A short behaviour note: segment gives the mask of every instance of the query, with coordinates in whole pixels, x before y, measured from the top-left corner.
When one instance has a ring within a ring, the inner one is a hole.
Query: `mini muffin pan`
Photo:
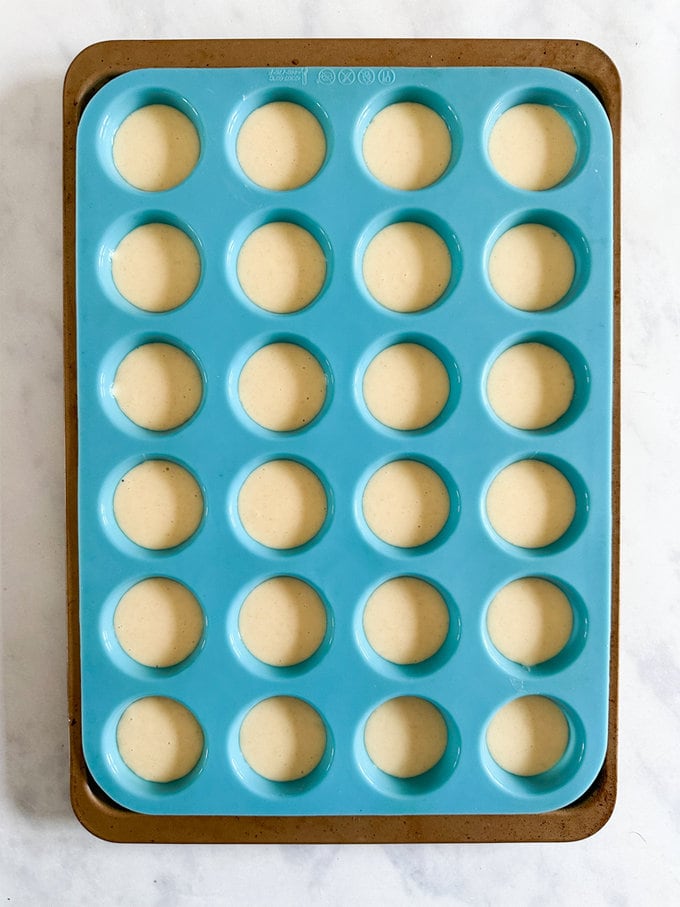
[[[513,816],[560,810],[586,796],[601,772],[608,745],[612,579],[616,558],[612,489],[615,360],[613,147],[610,121],[595,93],[571,74],[537,66],[397,66],[392,56],[366,65],[310,65],[183,68],[159,55],[166,68],[132,67],[93,92],[77,128],[75,228],[75,312],[77,395],[77,536],[70,566],[78,572],[72,627],[76,626],[78,731],[92,795],[111,809],[201,822],[200,817],[374,817]],[[235,267],[240,246],[254,228],[279,219],[303,225],[319,240],[327,259],[326,283],[313,303],[295,314],[275,315],[253,305],[241,290]],[[174,578],[193,590],[205,614],[205,631],[196,652],[174,668],[145,668],[123,653],[113,631],[113,612],[123,592],[152,575]],[[146,551],[122,535],[113,513],[113,491],[128,469],[150,458],[179,462],[197,479],[204,497],[204,518],[189,541],[166,551]],[[306,663],[284,669],[264,665],[247,652],[238,634],[238,612],[247,593],[261,581],[282,574],[300,577],[320,591],[329,622],[322,646]],[[395,313],[375,303],[362,280],[363,251],[379,229],[404,220],[430,225],[445,241],[452,259],[452,278],[437,303],[419,313]],[[236,507],[239,489],[254,467],[273,459],[293,459],[310,467],[325,487],[329,509],[320,533],[300,548],[280,552],[258,544],[243,530]],[[319,415],[300,431],[277,434],[255,425],[244,412],[237,395],[238,374],[252,351],[282,339],[312,350],[327,373],[327,400]],[[272,193],[252,183],[239,166],[234,144],[246,116],[263,104],[284,100],[300,104],[315,115],[326,135],[327,156],[317,176],[299,189]],[[125,419],[111,394],[116,368],[127,353],[149,340],[169,342],[191,353],[203,377],[203,402],[194,417],[174,431],[148,432]],[[363,131],[379,109],[401,100],[432,107],[446,122],[452,141],[451,163],[434,185],[413,192],[390,189],[371,176],[361,156]],[[121,297],[111,277],[112,251],[134,226],[161,222],[179,227],[194,241],[201,258],[201,282],[185,305],[166,313],[143,312]],[[556,543],[537,550],[514,547],[496,536],[485,513],[485,493],[500,469],[522,459],[539,459],[560,469],[574,491],[577,512],[567,532]],[[494,415],[485,396],[486,375],[501,351],[523,340],[545,342],[565,355],[575,377],[575,394],[569,410],[552,426],[536,431],[513,430]],[[497,176],[485,152],[489,133],[500,113],[523,101],[553,105],[567,119],[577,141],[576,163],[556,188],[533,193],[514,188]],[[487,636],[486,611],[498,589],[523,575],[549,578],[566,593],[574,611],[573,633],[561,653],[537,668],[527,669],[500,656]],[[401,575],[422,577],[441,591],[449,609],[450,631],[440,651],[418,666],[391,665],[371,650],[362,628],[363,607],[377,585]],[[198,131],[202,151],[193,173],[174,189],[146,194],[127,185],[113,165],[113,136],[126,115],[152,102],[173,105],[189,116]],[[378,351],[405,340],[433,349],[447,368],[452,393],[440,416],[423,429],[400,433],[373,419],[361,395],[364,371]],[[373,536],[362,514],[362,496],[369,478],[384,464],[403,458],[430,465],[446,484],[452,508],[445,526],[430,543],[411,549],[392,547]],[[488,258],[494,243],[508,228],[536,222],[557,230],[571,246],[576,270],[570,291],[556,306],[540,312],[520,312],[499,299],[488,279]],[[278,695],[299,697],[317,709],[327,729],[327,748],[315,771],[296,782],[270,782],[250,770],[239,749],[240,722],[257,702]],[[165,784],[142,780],[125,765],[116,746],[116,726],[127,705],[145,696],[167,696],[186,705],[205,734],[204,753],[187,777]],[[422,776],[401,779],[383,773],[369,759],[362,737],[368,716],[383,702],[398,696],[420,696],[437,706],[446,723],[449,741],[442,759]],[[524,778],[501,770],[486,750],[485,731],[497,710],[519,695],[550,697],[565,712],[570,740],[562,760],[542,775]],[[221,839],[220,835],[180,832],[178,839]]]

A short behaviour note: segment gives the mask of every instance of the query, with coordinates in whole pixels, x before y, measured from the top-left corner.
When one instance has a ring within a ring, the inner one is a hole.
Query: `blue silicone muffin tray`
[[[612,249],[612,139],[608,120],[597,98],[580,81],[555,70],[529,68],[367,68],[142,69],[114,78],[91,98],[78,128],[76,197],[79,543],[83,749],[92,778],[115,802],[135,812],[176,815],[341,815],[539,813],[572,803],[590,787],[603,763],[607,741],[611,545]],[[325,288],[310,306],[292,315],[271,315],[248,302],[234,268],[239,246],[254,228],[275,219],[301,223],[318,238],[328,257]],[[380,228],[400,220],[416,220],[436,228],[450,249],[454,276],[440,300],[426,311],[401,315],[377,305],[364,286],[361,263],[366,244]],[[151,458],[171,459],[187,467],[202,486],[206,511],[196,535],[174,550],[155,552],[139,548],[121,533],[113,514],[114,487],[132,466]],[[326,487],[329,507],[324,527],[310,543],[291,551],[272,551],[251,540],[240,524],[235,500],[243,480],[259,463],[278,458],[295,459],[312,467]],[[328,398],[319,418],[299,432],[279,434],[260,428],[244,414],[237,396],[238,373],[248,355],[263,344],[287,338],[314,351],[327,372]],[[176,578],[194,592],[205,613],[204,637],[194,654],[173,669],[144,668],[125,655],[113,632],[113,612],[123,592],[149,575]],[[277,670],[249,655],[238,635],[238,611],[246,593],[265,578],[282,574],[298,576],[319,589],[328,610],[328,633],[318,652],[302,665]],[[238,165],[235,148],[237,132],[251,110],[274,99],[295,101],[315,113],[327,137],[326,162],[311,183],[290,192],[268,192],[249,181]],[[115,369],[128,352],[149,339],[169,341],[192,353],[202,373],[205,396],[195,417],[175,431],[156,433],[137,427],[119,411],[111,391]],[[372,178],[361,157],[362,133],[378,109],[398,100],[420,101],[436,110],[449,126],[453,148],[451,164],[434,186],[410,192],[389,189]],[[561,540],[541,550],[518,549],[496,537],[485,516],[485,491],[501,467],[527,457],[557,465],[573,486],[577,503],[575,520]],[[186,305],[165,314],[146,313],[120,296],[111,277],[111,253],[131,228],[150,222],[167,222],[185,230],[201,252],[202,280]],[[485,399],[487,371],[501,350],[523,339],[545,340],[565,355],[575,375],[575,396],[569,411],[553,426],[533,433],[512,429],[497,419]],[[577,160],[563,184],[545,192],[525,192],[502,181],[485,153],[489,130],[502,111],[524,101],[552,104],[568,119],[578,143]],[[423,430],[398,433],[373,420],[361,394],[363,372],[375,353],[399,340],[413,340],[435,350],[449,370],[452,394],[441,416]],[[363,488],[379,465],[407,457],[433,466],[449,487],[452,513],[440,535],[419,549],[399,549],[380,542],[365,525],[361,505]],[[421,665],[401,667],[379,658],[362,635],[362,610],[372,589],[399,574],[423,577],[441,590],[450,610],[450,632],[441,650]],[[574,630],[561,654],[530,670],[503,658],[488,640],[485,611],[497,590],[521,576],[546,576],[566,591],[574,611]],[[576,276],[566,297],[551,309],[530,314],[509,307],[494,292],[487,277],[487,255],[506,229],[523,222],[545,223],[565,236],[575,256]],[[199,163],[185,182],[168,191],[147,194],[126,184],[112,164],[113,135],[127,114],[149,103],[170,103],[189,115],[202,141]],[[298,782],[269,782],[248,768],[238,746],[239,723],[256,702],[274,695],[296,696],[315,706],[327,726],[327,749],[317,769]],[[173,697],[193,711],[206,737],[203,755],[189,776],[167,784],[147,782],[127,768],[116,749],[116,725],[125,708],[140,697]],[[439,764],[418,778],[398,779],[380,772],[365,752],[362,729],[378,704],[403,694],[422,697],[438,706],[448,726],[448,746]],[[543,694],[561,705],[570,727],[569,745],[560,763],[543,775],[526,778],[505,773],[492,760],[485,746],[485,728],[499,707],[523,694]]]

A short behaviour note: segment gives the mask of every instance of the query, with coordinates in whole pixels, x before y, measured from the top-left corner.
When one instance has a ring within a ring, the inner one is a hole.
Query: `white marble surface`
[[[676,279],[680,233],[680,183],[678,176],[680,69],[680,9],[675,0],[564,0],[557,4],[528,0],[490,0],[469,4],[453,0],[343,1],[210,0],[194,4],[132,0],[24,0],[4,4],[0,18],[0,113],[2,194],[0,198],[0,313],[2,428],[2,582],[0,658],[0,901],[21,904],[348,903],[437,904],[667,904],[680,902],[680,548],[677,518],[680,501],[677,454],[680,437],[680,306]],[[620,790],[615,817],[594,839],[570,845],[391,846],[116,846],[96,840],[78,825],[69,807],[65,672],[64,558],[61,344],[61,83],[68,63],[84,45],[107,38],[229,37],[324,36],[576,37],[601,45],[618,64],[624,83],[623,502]]]

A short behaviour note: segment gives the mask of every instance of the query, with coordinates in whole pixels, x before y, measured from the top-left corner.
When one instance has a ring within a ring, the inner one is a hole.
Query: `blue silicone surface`
[[[602,107],[587,87],[563,73],[542,69],[264,69],[140,70],[113,79],[93,96],[79,126],[77,156],[77,293],[80,597],[83,744],[94,781],[120,805],[144,813],[252,815],[534,813],[573,803],[589,788],[603,763],[607,739],[611,540],[612,239],[612,155],[610,127]],[[239,246],[253,228],[271,220],[292,220],[311,227],[329,256],[326,285],[316,302],[294,315],[271,315],[247,301],[234,268]],[[440,302],[418,314],[397,314],[378,305],[363,286],[361,262],[366,243],[386,223],[413,219],[436,227],[452,252],[454,275]],[[279,435],[256,426],[242,411],[236,388],[239,371],[250,352],[275,339],[291,339],[314,350],[328,373],[328,400],[319,418],[300,432]],[[199,480],[207,507],[195,537],[170,551],[144,551],[117,528],[111,503],[116,484],[129,468],[148,458],[167,458],[185,465]],[[326,485],[329,513],[320,535],[301,548],[277,553],[252,541],[239,522],[235,497],[252,468],[272,458],[295,458],[311,466]],[[202,644],[184,664],[162,670],[140,666],[122,651],[113,632],[113,613],[122,593],[148,575],[177,578],[192,590],[206,612]],[[246,593],[261,581],[278,573],[299,576],[318,588],[328,609],[328,635],[318,652],[302,665],[277,670],[249,655],[238,635],[238,611]],[[235,155],[236,134],[248,113],[265,102],[286,99],[306,105],[322,123],[328,147],[325,165],[307,186],[288,192],[267,192],[244,177]],[[136,427],[120,412],[110,391],[117,366],[129,351],[150,338],[172,341],[194,355],[204,378],[204,401],[196,416],[174,432],[156,433]],[[362,133],[377,110],[396,100],[422,101],[440,112],[454,140],[452,163],[437,184],[416,192],[390,190],[369,175],[361,156]],[[200,285],[186,305],[163,315],[140,311],[118,294],[111,276],[111,253],[132,227],[155,220],[181,226],[194,239],[203,261]],[[506,544],[490,529],[485,512],[485,491],[501,467],[529,456],[557,465],[577,494],[577,514],[565,536],[547,548],[529,551]],[[526,433],[506,426],[489,409],[484,390],[487,371],[501,350],[525,338],[545,340],[566,355],[576,378],[572,408],[549,429]],[[500,112],[524,100],[555,105],[567,119],[577,139],[578,156],[571,174],[553,190],[532,193],[513,188],[496,175],[485,153],[489,130]],[[452,514],[439,536],[419,549],[399,549],[380,542],[366,526],[361,509],[362,490],[376,467],[397,458],[416,458],[433,466],[448,483]],[[442,414],[424,430],[398,433],[374,421],[361,395],[362,373],[378,350],[406,338],[436,350],[448,368],[453,392]],[[387,578],[406,574],[426,578],[444,592],[452,624],[443,649],[421,665],[402,667],[381,660],[362,635],[362,611],[369,593]],[[192,175],[170,191],[146,193],[127,186],[112,164],[112,137],[125,116],[139,107],[158,102],[173,104],[192,117],[201,138],[201,157]],[[577,274],[566,298],[549,310],[533,313],[515,310],[497,298],[486,275],[492,243],[508,228],[523,221],[552,225],[570,242]],[[573,634],[561,654],[530,670],[503,658],[487,639],[486,610],[495,593],[511,579],[534,575],[552,579],[567,593],[575,614]],[[316,707],[326,723],[329,744],[319,767],[300,781],[276,784],[252,772],[237,745],[240,722],[255,702],[280,694],[300,697]],[[191,774],[167,785],[143,781],[124,765],[116,748],[116,724],[128,704],[147,695],[170,696],[187,705],[201,724],[207,745]],[[450,739],[440,764],[411,780],[388,776],[374,766],[363,747],[363,724],[378,704],[401,694],[426,697],[442,711]],[[485,746],[485,728],[498,707],[523,694],[548,695],[564,709],[571,734],[566,754],[553,769],[532,779],[507,774],[492,761]]]

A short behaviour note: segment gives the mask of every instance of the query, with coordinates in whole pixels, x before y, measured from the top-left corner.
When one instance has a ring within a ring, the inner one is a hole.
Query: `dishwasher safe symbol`
[[[317,84],[328,85],[333,84],[335,80],[335,74],[333,70],[327,69],[323,69],[318,73],[317,78]]]

